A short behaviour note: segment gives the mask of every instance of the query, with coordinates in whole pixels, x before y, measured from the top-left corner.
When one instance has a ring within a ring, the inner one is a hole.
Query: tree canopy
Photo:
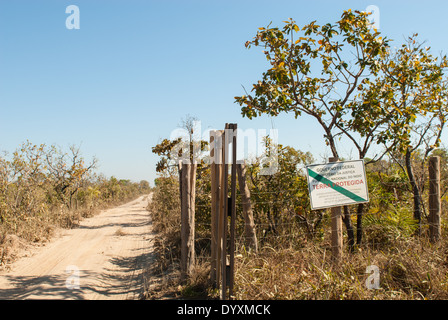
[[[235,97],[235,101],[241,106],[242,115],[250,119],[266,113],[274,117],[282,112],[291,113],[297,118],[305,114],[314,118],[324,131],[325,142],[330,148],[333,156],[339,157],[339,151],[335,140],[342,135],[349,139],[358,152],[359,158],[363,159],[373,143],[384,145],[387,153],[393,147],[405,153],[416,133],[425,136],[430,132],[436,132],[433,147],[437,147],[440,140],[440,133],[445,123],[446,113],[446,81],[443,75],[448,62],[445,56],[440,59],[431,55],[428,48],[422,48],[414,35],[396,51],[391,48],[391,40],[384,37],[369,22],[368,13],[348,10],[343,12],[340,20],[333,24],[329,23],[321,26],[314,21],[301,28],[290,18],[281,29],[269,26],[260,28],[253,40],[246,42],[246,47],[259,46],[264,47],[264,53],[271,66],[254,85],[250,94]],[[421,138],[421,142],[429,141]]]

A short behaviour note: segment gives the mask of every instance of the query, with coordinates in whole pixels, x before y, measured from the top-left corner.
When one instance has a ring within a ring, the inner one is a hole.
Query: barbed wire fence
[[[255,235],[248,235],[246,230],[252,228],[255,233],[258,249],[290,247],[298,250],[306,244],[311,242],[323,250],[332,250],[336,247],[331,238],[331,209],[311,210],[306,187],[285,188],[270,188],[268,184],[258,188],[250,176],[244,176],[244,180],[251,184],[249,200],[253,218],[252,224],[248,223],[243,215],[248,202],[242,200],[243,193],[240,189],[234,198],[228,197],[231,192],[222,192],[219,207],[225,206],[224,212],[219,211],[220,219],[224,219],[219,227],[233,237],[223,238],[220,243],[214,238],[217,226],[216,218],[217,208],[213,201],[213,181],[211,188],[196,191],[203,199],[191,200],[194,206],[192,215],[199,214],[194,221],[193,234],[195,234],[193,243],[197,253],[194,257],[197,263],[210,263],[212,272],[217,250],[222,252],[222,248],[228,247],[231,257],[252,249],[248,244]],[[404,178],[389,179],[387,174],[378,173],[372,186],[370,202],[365,204],[363,210],[359,211],[356,205],[341,207],[341,212],[344,252],[352,246],[359,248],[376,248],[390,244],[386,238],[396,231],[395,237],[414,235],[416,230],[428,236],[432,243],[440,240],[441,226],[447,222],[441,218],[442,207],[447,205],[441,201],[448,191],[448,177],[440,179],[440,157],[431,157],[424,173],[419,178],[420,191],[418,195],[421,212],[421,220],[416,222],[413,218],[413,199],[414,195],[409,181]],[[231,179],[233,184],[237,184],[235,174],[228,179],[229,169],[234,172],[234,163],[229,164],[224,161],[225,165],[220,170],[220,175],[227,178],[218,178],[227,191]],[[223,282],[232,275],[226,274],[226,255],[221,255]],[[206,176],[200,178],[213,180],[218,168],[210,164],[210,179]],[[231,221],[230,207],[234,207],[235,221]],[[185,192],[194,198],[194,187]],[[236,151],[236,136],[230,135],[235,139],[232,148]],[[381,189],[388,189],[385,200]],[[350,242],[349,232],[357,235]],[[222,141],[228,127],[226,123],[226,129],[222,130]],[[363,235],[362,240],[358,240],[358,234]],[[216,281],[216,271],[211,281]],[[220,154],[223,159],[227,156]],[[229,240],[233,242],[229,247]],[[307,168],[302,166],[299,170]],[[188,267],[193,263],[188,262]],[[256,254],[257,250],[251,250]],[[188,269],[184,265],[183,270]]]
[[[371,199],[372,205],[366,204],[362,213],[357,212],[357,207],[353,205],[347,207],[341,212],[353,222],[353,230],[365,234],[361,243],[354,244],[358,248],[380,248],[391,244],[386,237],[397,231],[395,238],[413,235],[416,229],[422,230],[422,235],[427,235],[432,243],[440,239],[441,227],[447,222],[441,218],[442,206],[447,205],[441,201],[447,191],[448,178],[440,179],[440,161],[439,157],[432,157],[428,165],[429,173],[425,180],[425,190],[419,194],[422,208],[422,218],[420,222],[413,221],[412,193],[407,180],[394,181],[378,180],[377,188],[387,188],[395,190],[396,199],[381,199],[381,195],[373,194]],[[330,218],[329,209],[312,211],[306,208],[297,209],[298,198],[287,198],[283,195],[294,195],[299,190],[292,188],[252,191],[249,196],[254,216],[254,223],[259,249],[272,248],[287,246],[298,249],[311,240],[323,250],[332,250],[329,225]],[[244,203],[241,199],[241,193],[238,192],[235,205],[237,214],[235,244],[236,254],[242,253],[248,250],[248,237],[245,233],[246,223],[242,217]],[[196,257],[199,263],[210,263],[210,251],[206,249]],[[203,232],[194,240],[198,243],[211,243],[211,233]],[[202,220],[196,222],[197,230],[211,230],[213,223]],[[210,203],[196,203],[196,210],[207,213],[211,211]],[[265,208],[283,208],[274,216],[268,217],[269,213]],[[359,214],[362,218],[362,230],[354,223]],[[347,231],[344,225],[344,248],[347,248]],[[422,239],[422,244],[428,242],[421,237],[415,237],[416,240]],[[407,191],[400,195],[396,193],[404,190]],[[440,190],[442,184],[445,190]]]

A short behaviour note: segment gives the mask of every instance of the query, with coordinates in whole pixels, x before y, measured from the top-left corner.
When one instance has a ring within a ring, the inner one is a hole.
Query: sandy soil
[[[153,260],[151,222],[149,214],[146,208],[149,196],[142,196],[136,200],[121,206],[103,211],[99,214],[91,218],[83,220],[78,228],[64,231],[43,247],[36,248],[35,252],[13,263],[9,271],[1,271],[0,276],[0,299],[86,299],[90,300],[107,299],[138,299],[143,292],[144,285],[146,281],[144,269]]]

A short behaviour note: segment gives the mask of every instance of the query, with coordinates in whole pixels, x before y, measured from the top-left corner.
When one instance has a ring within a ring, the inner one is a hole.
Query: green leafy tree
[[[168,139],[164,139],[158,144],[152,148],[152,152],[161,157],[156,166],[156,171],[160,173],[170,174],[168,175],[174,174],[180,170],[179,163],[180,160],[189,160],[191,163],[196,162],[200,165],[204,163],[202,158],[202,154],[207,148],[208,142],[200,139],[196,139],[197,132],[195,132],[195,124],[198,120],[194,117],[187,115],[181,121],[180,126],[186,134],[182,137],[178,137],[172,140]]]
[[[260,28],[253,40],[246,42],[246,47],[261,46],[265,48],[264,54],[272,67],[263,73],[262,80],[253,85],[252,93],[234,98],[242,107],[242,114],[250,119],[262,114],[277,115],[282,112],[293,113],[296,118],[305,115],[312,116],[323,130],[326,143],[335,157],[339,157],[336,140],[339,135],[346,135],[354,141],[353,132],[346,125],[351,112],[356,112],[354,101],[364,78],[377,76],[380,71],[380,62],[387,54],[388,40],[381,37],[378,31],[372,30],[367,13],[349,10],[344,12],[338,23],[319,26],[314,21],[300,29],[291,18],[282,29],[274,27]],[[364,158],[371,141],[375,139],[375,132],[365,132],[366,142],[358,145],[360,158]]]
[[[370,102],[368,106],[369,110],[381,108],[382,110],[379,117],[384,119],[383,123],[388,125],[377,134],[378,142],[383,143],[388,151],[397,151],[389,153],[396,159],[397,152],[402,161],[398,162],[408,177],[413,194],[414,210],[414,217],[420,224],[422,217],[421,183],[415,173],[415,168],[418,163],[423,167],[428,157],[432,151],[440,146],[442,132],[448,119],[447,98],[447,81],[445,75],[448,64],[447,56],[436,57],[431,54],[429,47],[425,47],[417,41],[417,34],[413,34],[398,50],[388,55],[381,64],[382,68],[381,76],[374,82],[365,81]],[[369,126],[359,113],[354,121],[360,127]]]
[[[253,85],[252,93],[234,98],[241,107],[243,116],[251,118],[264,114],[275,116],[282,112],[293,113],[296,118],[305,115],[312,116],[323,130],[326,143],[335,157],[339,157],[337,138],[342,136],[348,139],[358,152],[359,158],[364,160],[372,145],[377,144],[386,146],[379,155],[375,155],[369,162],[378,161],[387,153],[398,150],[404,154],[406,161],[405,169],[414,193],[414,217],[420,221],[420,194],[413,174],[411,162],[412,154],[425,145],[423,153],[427,155],[440,144],[440,137],[446,121],[446,85],[443,76],[447,62],[445,56],[439,61],[417,43],[414,36],[396,52],[390,50],[389,41],[370,25],[367,13],[349,10],[343,12],[340,20],[334,24],[320,26],[313,22],[300,29],[291,18],[281,30],[277,28],[260,28],[253,40],[246,42],[246,47],[263,46],[266,57],[272,67],[263,73],[262,80]],[[362,213],[365,205],[359,204],[357,211],[357,243],[362,241]],[[348,230],[351,228],[349,219],[344,219]]]
[[[246,42],[246,47],[261,46],[265,47],[264,54],[272,67],[262,74],[262,80],[253,85],[252,94],[235,97],[235,101],[241,106],[242,114],[251,119],[262,114],[277,115],[282,112],[294,114],[295,118],[305,115],[312,117],[324,132],[324,138],[334,157],[339,157],[337,142],[338,137],[344,136],[353,142],[358,151],[360,160],[364,158],[373,142],[377,140],[377,130],[387,121],[387,117],[378,117],[378,113],[384,112],[381,108],[366,113],[365,97],[359,95],[363,90],[362,83],[365,79],[379,77],[381,70],[381,62],[388,54],[389,40],[381,37],[379,32],[371,27],[367,13],[349,10],[343,12],[340,20],[334,24],[328,23],[322,26],[317,25],[315,21],[301,28],[291,19],[285,22],[283,29],[274,27],[260,28],[253,40]],[[358,205],[358,244],[361,240],[362,229],[361,219],[364,206]],[[370,123],[369,127],[360,126],[360,120],[352,121],[355,117],[364,119]],[[352,229],[350,219],[344,219],[348,230]]]
[[[176,146],[181,142],[181,138],[173,140],[165,139],[158,144],[152,148],[152,152],[156,154],[161,157],[156,166],[156,172],[161,173],[168,171],[172,171],[174,167],[178,169],[178,164],[174,163],[174,160],[178,159],[180,155],[174,155],[172,151],[173,151]]]
[[[5,199],[9,206],[10,213],[18,217],[26,215],[30,216],[37,212],[41,203],[45,198],[46,177],[44,172],[45,168],[42,160],[45,153],[45,145],[35,145],[28,141],[21,145],[18,149],[14,151],[10,160],[3,163],[3,186],[6,188]]]
[[[45,154],[46,160],[45,164],[48,171],[48,177],[54,186],[54,191],[58,199],[64,203],[70,209],[72,208],[74,196],[89,177],[92,172],[96,167],[98,162],[95,158],[87,165],[81,154],[80,147],[72,146],[69,148],[69,152],[65,152],[54,146],[52,146]]]

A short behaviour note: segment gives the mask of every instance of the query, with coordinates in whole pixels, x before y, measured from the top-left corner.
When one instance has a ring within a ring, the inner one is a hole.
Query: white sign
[[[306,167],[307,174],[307,178],[312,210],[369,202],[368,190],[364,164],[364,160],[355,160],[353,161],[335,162],[319,165],[311,165]]]

